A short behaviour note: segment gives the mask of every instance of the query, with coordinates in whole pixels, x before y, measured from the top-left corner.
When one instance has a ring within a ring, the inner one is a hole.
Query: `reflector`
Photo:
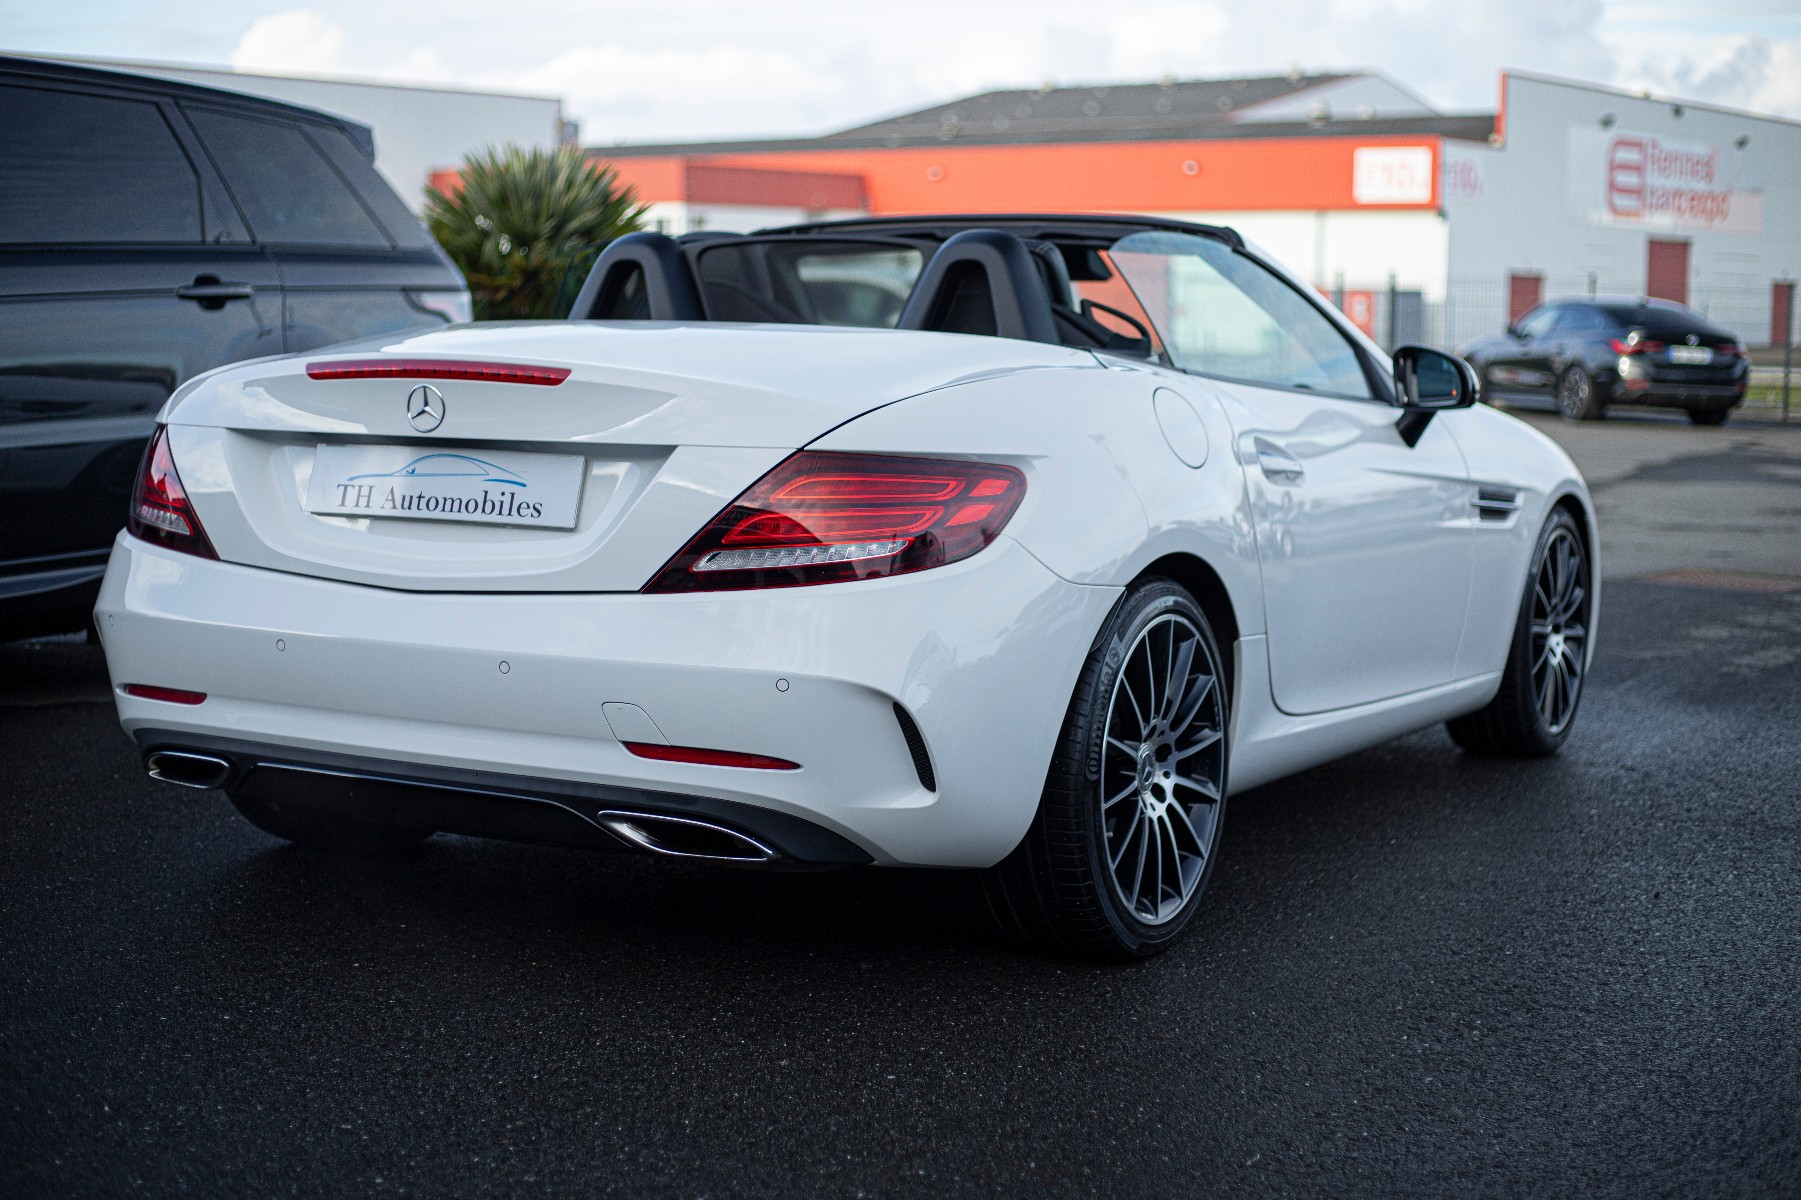
[[[799,769],[800,764],[778,758],[730,751],[634,742],[623,742],[624,747],[635,756],[656,760],[753,769],[792,770]]]
[[[207,694],[196,692],[152,685],[128,684],[122,688],[129,695],[140,698],[185,705],[197,705],[205,701]]]

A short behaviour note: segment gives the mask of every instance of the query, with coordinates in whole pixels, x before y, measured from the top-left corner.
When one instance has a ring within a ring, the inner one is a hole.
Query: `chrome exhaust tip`
[[[595,818],[605,828],[633,847],[667,856],[737,863],[764,863],[780,861],[783,856],[772,848],[747,835],[721,825],[687,818],[617,811],[600,811]]]
[[[205,790],[221,789],[230,777],[232,770],[231,762],[214,756],[181,751],[164,750],[151,753],[145,760],[145,768],[152,779],[184,787]]]

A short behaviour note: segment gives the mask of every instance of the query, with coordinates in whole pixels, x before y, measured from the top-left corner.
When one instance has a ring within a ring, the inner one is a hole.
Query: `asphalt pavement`
[[[756,873],[440,837],[398,864],[324,858],[279,845],[236,818],[222,799],[149,783],[114,722],[96,649],[67,641],[0,648],[0,1196],[424,1195],[1801,1196],[1801,589],[1801,427],[1700,430],[1654,421],[1570,427],[1539,419],[1596,476],[1604,530],[1645,535],[1644,558],[1609,558],[1600,651],[1574,738],[1553,761],[1474,760],[1434,728],[1233,798],[1219,867],[1193,935],[1159,960],[1102,969],[997,948],[964,876],[929,872]],[[1686,504],[1708,535],[1658,558],[1651,516],[1674,520]]]

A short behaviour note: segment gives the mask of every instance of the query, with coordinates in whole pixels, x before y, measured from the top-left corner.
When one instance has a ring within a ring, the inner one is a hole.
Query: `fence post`
[[[1591,271],[1587,275],[1587,297],[1592,300],[1597,296],[1597,274]]]
[[[1388,276],[1388,323],[1387,334],[1388,348],[1391,352],[1396,347],[1398,340],[1397,324],[1398,310],[1398,285],[1396,273],[1392,272]]]
[[[1784,363],[1782,393],[1782,423],[1788,423],[1790,407],[1790,388],[1793,347],[1793,337],[1789,336],[1785,338],[1784,351]]]

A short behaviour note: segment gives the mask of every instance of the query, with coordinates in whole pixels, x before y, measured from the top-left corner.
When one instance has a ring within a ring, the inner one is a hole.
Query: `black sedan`
[[[1552,400],[1567,419],[1602,419],[1609,405],[1624,404],[1684,409],[1695,424],[1722,425],[1745,395],[1749,371],[1745,350],[1735,337],[1691,310],[1666,300],[1556,300],[1534,309],[1500,335],[1464,346],[1460,352],[1476,369],[1489,396],[1511,402]]]

